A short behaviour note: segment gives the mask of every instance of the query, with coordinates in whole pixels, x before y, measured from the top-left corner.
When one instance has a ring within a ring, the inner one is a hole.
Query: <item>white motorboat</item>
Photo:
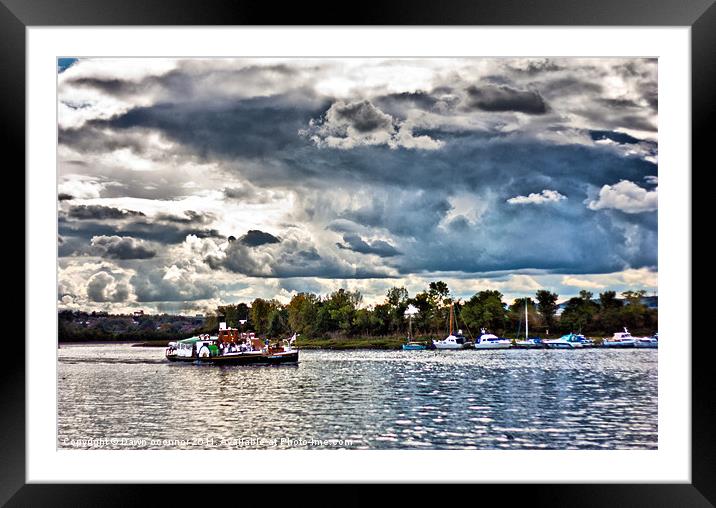
[[[618,332],[614,333],[613,338],[605,339],[602,344],[603,347],[614,348],[632,348],[636,347],[637,340],[646,339],[648,338],[644,337],[634,337],[629,333],[627,328],[625,327],[623,332]]]
[[[436,349],[445,350],[452,350],[463,349],[466,347],[465,338],[459,334],[457,335],[451,334],[442,340],[433,340],[433,344]]]
[[[658,348],[658,334],[653,335],[655,336],[649,337],[640,337],[636,338],[635,348]]]
[[[479,350],[486,349],[507,349],[512,347],[512,341],[508,339],[498,337],[492,333],[487,333],[485,329],[481,329],[481,334],[475,342],[474,348]]]
[[[550,339],[542,341],[545,346],[550,349],[575,349],[582,348],[583,344],[578,335],[571,333],[563,336],[557,339]]]

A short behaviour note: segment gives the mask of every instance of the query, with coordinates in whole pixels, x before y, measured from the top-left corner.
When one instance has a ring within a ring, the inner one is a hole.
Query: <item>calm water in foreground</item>
[[[273,366],[220,367],[166,362],[162,348],[139,348],[126,345],[63,345],[58,351],[58,448],[151,449],[359,448],[370,449],[657,449],[657,350],[505,351],[301,351],[298,366]]]

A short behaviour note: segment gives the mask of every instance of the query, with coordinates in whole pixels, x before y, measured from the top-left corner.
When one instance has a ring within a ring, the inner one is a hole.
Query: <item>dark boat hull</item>
[[[165,356],[169,361],[178,362],[223,365],[267,365],[294,364],[298,363],[298,350],[291,352],[285,352],[272,354],[260,353],[254,354],[250,353],[204,357],[191,357]]]

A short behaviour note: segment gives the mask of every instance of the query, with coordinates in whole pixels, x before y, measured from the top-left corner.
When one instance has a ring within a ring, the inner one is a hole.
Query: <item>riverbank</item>
[[[311,338],[298,337],[295,345],[300,349],[322,350],[320,349],[331,350],[371,349],[378,350],[389,350],[400,349],[405,342],[405,338],[401,336],[382,336],[384,337]],[[135,347],[165,348],[170,341],[165,339],[155,339],[140,342],[132,341],[96,341],[60,343],[60,346],[67,344],[77,345],[82,344],[94,345],[105,344],[109,345],[114,344],[130,344]],[[543,339],[552,338],[558,338],[560,334],[551,334],[548,336],[543,336]],[[415,340],[429,343],[431,338],[416,338]],[[595,341],[600,344],[603,338],[596,338]]]

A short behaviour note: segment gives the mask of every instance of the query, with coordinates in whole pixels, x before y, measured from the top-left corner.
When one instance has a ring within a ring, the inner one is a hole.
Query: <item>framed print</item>
[[[240,5],[143,3],[3,2],[4,102],[10,143],[26,167],[26,347],[6,361],[2,500],[12,507],[31,504],[122,505],[150,488],[115,483],[191,484],[195,497],[209,484],[284,483],[444,483],[521,484],[539,504],[713,505],[713,445],[708,342],[694,337],[692,318],[706,302],[692,296],[692,203],[709,202],[692,191],[693,168],[703,157],[713,111],[715,9],[711,2],[660,2],[645,9],[639,2],[458,3],[442,6],[365,5],[349,21],[307,19],[296,12]]]

